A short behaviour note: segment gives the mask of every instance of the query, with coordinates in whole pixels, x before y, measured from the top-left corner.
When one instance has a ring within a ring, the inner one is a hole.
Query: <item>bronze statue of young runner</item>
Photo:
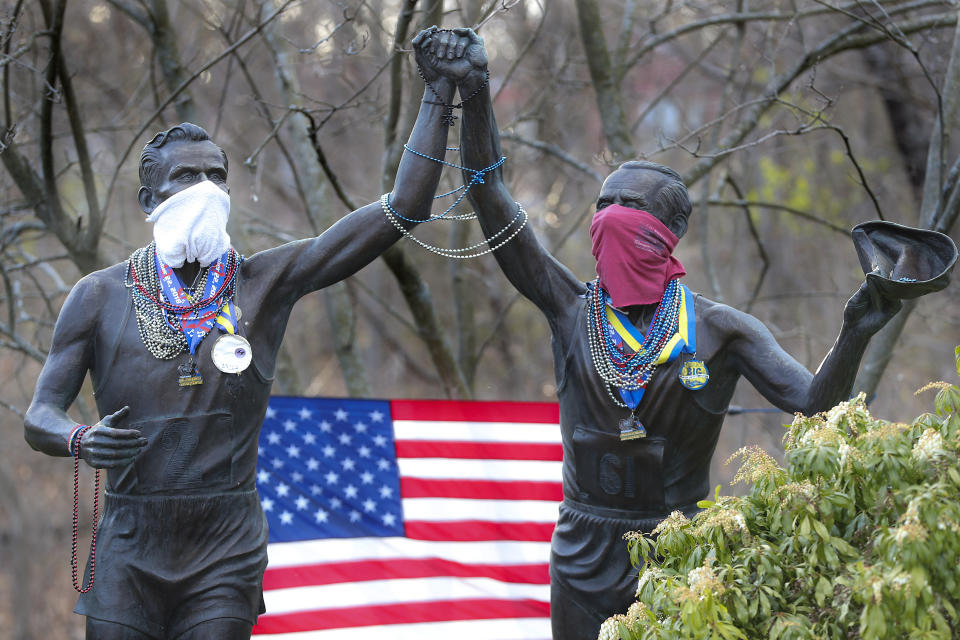
[[[267,406],[278,350],[293,306],[302,296],[349,277],[402,237],[375,202],[350,213],[318,237],[289,243],[242,259],[230,246],[225,229],[229,206],[226,156],[199,126],[185,123],[155,136],[141,155],[140,205],[154,223],[155,241],[124,262],[81,278],[65,301],[55,328],[51,347],[25,420],[26,438],[32,447],[54,457],[78,454],[88,465],[108,471],[104,515],[98,531],[95,559],[88,564],[84,584],[95,578],[94,587],[80,597],[76,611],[87,616],[87,637],[106,640],[152,638],[205,639],[247,638],[263,606],[261,582],[266,562],[267,525],[255,490],[258,435]],[[470,65],[461,58],[467,41],[459,35],[428,30],[413,40],[416,59],[432,89],[426,92],[408,147],[431,157],[443,156],[449,127],[443,121],[458,77]],[[400,163],[390,203],[413,221],[428,217],[442,166],[408,152]],[[66,414],[89,370],[101,420],[88,428],[75,424]]]
[[[753,316],[690,292],[678,282],[684,268],[672,255],[673,247],[686,231],[691,207],[682,178],[668,167],[648,162],[628,162],[609,175],[602,185],[590,231],[599,279],[585,284],[545,250],[529,226],[493,254],[510,282],[545,314],[551,330],[563,444],[563,501],[553,538],[550,567],[553,640],[594,639],[606,617],[625,610],[634,599],[636,580],[621,535],[634,529],[649,532],[673,510],[692,515],[708,492],[710,461],[737,382],[743,376],[779,409],[811,415],[850,397],[855,374],[869,340],[901,306],[899,300],[881,296],[874,285],[865,282],[845,305],[840,335],[814,375],[781,348],[767,328]],[[487,167],[501,157],[499,137],[488,89],[484,84],[487,60],[481,40],[473,34],[466,55],[475,68],[458,83],[460,95],[476,95],[463,109],[461,152],[466,167]],[[497,170],[471,189],[469,196],[487,237],[491,239],[515,221],[517,207]]]

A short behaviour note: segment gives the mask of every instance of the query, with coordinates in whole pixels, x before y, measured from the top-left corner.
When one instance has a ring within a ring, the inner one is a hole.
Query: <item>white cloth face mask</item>
[[[153,233],[158,255],[163,262],[172,267],[181,267],[186,262],[198,261],[202,267],[208,266],[223,254],[230,245],[230,238],[226,230],[230,209],[230,196],[208,179],[170,196],[156,207],[146,220],[154,223]]]

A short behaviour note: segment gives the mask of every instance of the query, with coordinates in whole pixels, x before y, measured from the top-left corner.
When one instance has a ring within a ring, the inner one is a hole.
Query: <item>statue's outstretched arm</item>
[[[542,246],[531,227],[527,225],[510,241],[493,252],[504,273],[518,291],[537,305],[552,322],[574,308],[573,300],[585,291],[584,284]],[[457,30],[466,34],[473,41],[465,55],[474,68],[458,83],[463,106],[463,118],[461,134],[461,156],[464,166],[474,169],[489,167],[501,158],[500,137],[492,106],[487,76],[487,59],[482,40],[470,29]],[[518,207],[503,181],[501,167],[483,175],[483,183],[473,185],[468,195],[488,240],[509,225],[519,225]],[[498,237],[505,237],[513,232],[511,227]],[[464,172],[465,181],[469,181],[473,175]]]
[[[865,281],[846,304],[843,321],[838,337],[816,372],[812,374],[781,348],[767,328],[760,322],[747,314],[730,310],[728,314],[728,334],[731,338],[731,349],[737,369],[774,405],[790,413],[798,412],[808,415],[831,408],[840,402],[849,399],[860,363],[870,339],[900,308],[899,301],[881,297],[871,290],[872,285]]]
[[[90,465],[99,468],[127,465],[135,457],[146,443],[138,430],[116,428],[130,410],[126,406],[83,431],[79,430],[80,426],[67,416],[66,411],[76,398],[86,375],[93,363],[93,348],[100,302],[108,298],[101,288],[107,286],[99,272],[85,277],[76,284],[64,303],[56,323],[49,353],[39,376],[32,402],[25,415],[25,439],[32,448],[52,456],[69,456],[76,450],[79,440],[81,457]]]
[[[247,267],[251,276],[269,278],[276,283],[270,294],[277,303],[291,303],[303,295],[339,281],[351,275],[372,261],[401,237],[400,231],[387,219],[379,202],[374,202],[349,213],[317,237],[294,242],[257,254],[250,259]],[[404,225],[410,227],[429,216],[443,165],[425,157],[444,158],[449,126],[442,122],[446,109],[440,102],[448,104],[452,101],[456,86],[449,69],[459,60],[441,59],[427,51],[432,38],[445,37],[446,34],[435,35],[435,30],[425,30],[413,40],[417,61],[433,89],[425,86],[418,116],[406,145],[420,154],[404,151],[389,200],[391,206],[405,218]]]

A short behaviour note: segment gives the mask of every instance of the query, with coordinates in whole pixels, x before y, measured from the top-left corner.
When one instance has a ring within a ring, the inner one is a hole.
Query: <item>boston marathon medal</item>
[[[178,383],[180,387],[186,387],[199,385],[203,384],[203,379],[195,362],[192,356],[188,362],[178,366],[179,377],[178,378]]]
[[[239,374],[249,366],[252,360],[252,349],[250,344],[244,337],[226,332],[217,339],[212,350],[212,359],[217,368],[224,373],[234,373]]]
[[[709,372],[704,362],[694,358],[684,363],[680,369],[679,376],[682,385],[688,389],[696,391],[703,388],[708,383],[709,377]]]
[[[635,411],[632,411],[629,417],[619,420],[620,441],[627,441],[646,437],[647,433],[645,428],[641,422],[636,418]]]

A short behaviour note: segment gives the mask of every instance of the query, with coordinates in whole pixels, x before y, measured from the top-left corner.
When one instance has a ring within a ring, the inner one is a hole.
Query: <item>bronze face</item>
[[[658,171],[640,168],[619,168],[608,176],[604,182],[598,195],[597,206],[598,210],[610,205],[615,204],[634,209],[646,211],[658,219],[676,235],[681,238],[686,229],[686,222],[683,215],[668,211],[662,211],[656,204],[656,192],[665,184],[671,182],[671,178]]]
[[[192,141],[183,141],[171,142],[158,149],[161,168],[159,181],[153,185],[146,186],[141,191],[141,205],[145,212],[149,213],[167,198],[187,188],[208,180],[229,194],[226,181],[227,171],[221,149],[210,140],[200,142]]]

